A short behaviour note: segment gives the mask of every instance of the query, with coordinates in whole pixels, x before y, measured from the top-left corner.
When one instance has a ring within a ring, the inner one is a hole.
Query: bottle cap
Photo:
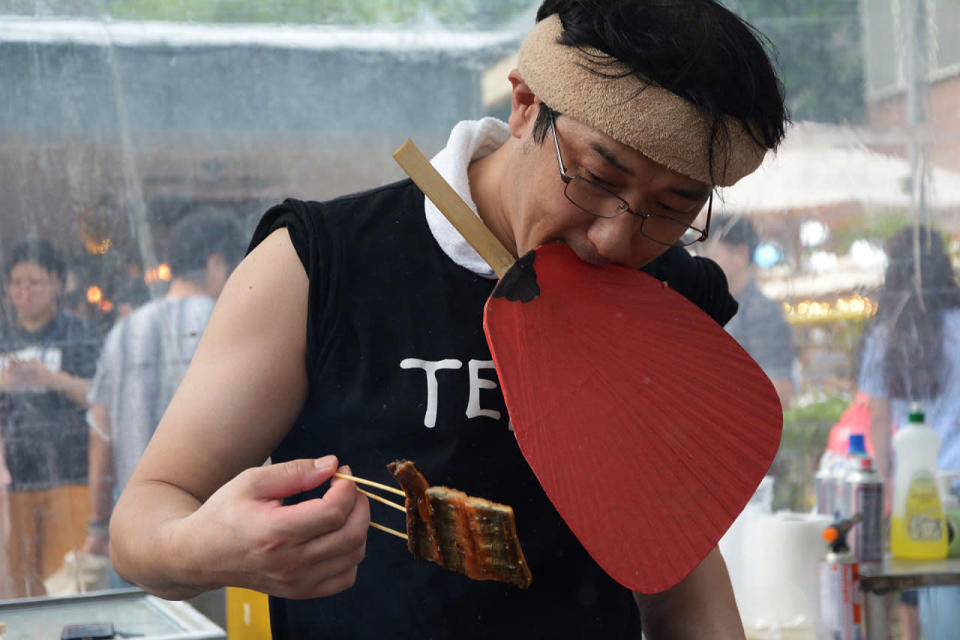
[[[914,407],[908,414],[908,422],[911,424],[923,424],[925,421],[925,415],[923,411],[918,408]]]
[[[865,442],[863,434],[851,434],[849,437],[849,443],[848,452],[850,456],[861,456],[866,455]]]

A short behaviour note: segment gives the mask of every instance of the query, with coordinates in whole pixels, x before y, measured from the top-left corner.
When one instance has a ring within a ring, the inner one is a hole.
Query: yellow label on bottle
[[[926,472],[919,472],[911,478],[907,495],[905,509],[905,521],[908,537],[915,541],[938,541],[944,538],[944,529],[943,514],[936,482],[932,475]]]

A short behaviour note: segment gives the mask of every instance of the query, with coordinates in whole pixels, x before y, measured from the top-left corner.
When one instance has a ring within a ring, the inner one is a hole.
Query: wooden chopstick
[[[334,477],[370,486],[392,493],[400,495],[405,497],[406,495],[403,491],[390,486],[354,476],[337,472]],[[382,497],[359,488],[356,490],[369,498],[387,505],[401,511],[406,512],[406,507],[395,503]],[[371,527],[403,539],[407,540],[408,536],[404,533],[371,521],[368,525]]]
[[[397,504],[389,500],[377,495],[359,488],[358,487],[357,491],[371,499],[375,500],[382,503],[401,511],[406,512],[405,506]]]
[[[408,539],[407,534],[392,529],[371,521],[370,523],[370,527],[380,530],[406,540]]]
[[[370,486],[405,497],[406,495],[402,490],[376,482],[350,475],[337,472],[333,476],[343,479]]]

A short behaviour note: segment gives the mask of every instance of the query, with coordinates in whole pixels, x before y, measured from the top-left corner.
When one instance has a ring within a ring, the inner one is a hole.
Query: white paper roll
[[[821,536],[823,531],[833,520],[827,515],[794,513],[782,511],[771,515],[761,515],[751,518],[744,523],[742,543],[741,574],[739,580],[737,597],[745,627],[760,630],[813,628],[819,616],[818,567],[826,552],[826,544]]]

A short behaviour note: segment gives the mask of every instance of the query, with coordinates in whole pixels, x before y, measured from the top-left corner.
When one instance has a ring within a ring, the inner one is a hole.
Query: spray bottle
[[[861,460],[867,456],[863,434],[851,434],[849,438],[848,453],[836,470],[836,507],[834,517],[838,519],[846,518],[860,511],[854,508],[852,490],[853,488],[849,480],[850,474],[860,470]]]
[[[855,556],[860,564],[880,564],[883,559],[884,542],[883,527],[884,485],[882,477],[874,467],[872,459],[865,455],[851,459],[851,467],[845,480],[848,502],[846,513],[862,515],[862,521],[853,528],[850,534],[850,545]]]
[[[826,450],[822,456],[815,477],[816,513],[833,517],[836,508],[835,503],[836,491],[832,471],[835,460],[839,455],[830,450]]]
[[[908,426],[900,428],[892,441],[898,459],[894,485],[894,496],[891,523],[891,551],[894,557],[917,560],[938,560],[946,557],[948,549],[948,535],[937,478],[937,458],[941,440],[939,434],[924,423],[924,414],[917,407],[909,413]]]
[[[820,608],[821,620],[819,637],[825,640],[861,640],[862,613],[859,568],[856,558],[847,544],[847,535],[852,527],[862,519],[861,514],[854,514],[851,518],[836,521],[824,530],[823,537],[828,543],[828,550],[824,559],[820,566],[819,581],[820,587]]]

